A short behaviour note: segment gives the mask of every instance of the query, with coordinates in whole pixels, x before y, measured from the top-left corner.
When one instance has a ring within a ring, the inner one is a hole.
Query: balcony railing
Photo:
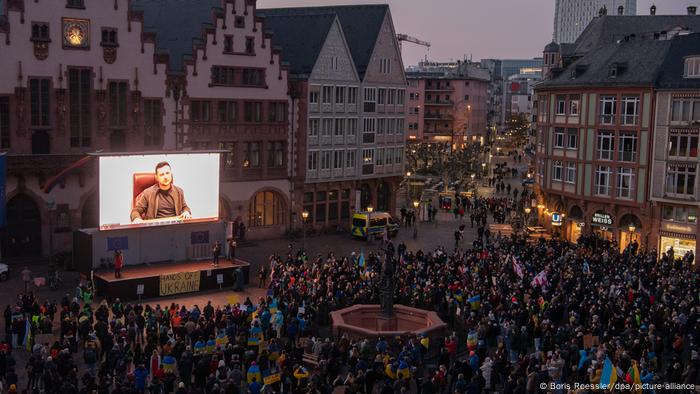
[[[450,114],[431,113],[427,113],[423,116],[425,120],[453,120],[454,116]]]
[[[435,106],[451,106],[455,103],[451,100],[426,100],[424,105]]]
[[[450,86],[440,85],[436,85],[438,86],[426,86],[425,91],[447,92],[452,92],[454,91],[454,87]]]

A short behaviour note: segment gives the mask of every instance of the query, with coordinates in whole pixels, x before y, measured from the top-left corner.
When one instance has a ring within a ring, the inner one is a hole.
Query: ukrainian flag
[[[257,382],[262,382],[262,377],[260,369],[254,361],[249,369],[248,368],[247,375],[247,379],[246,379],[248,383],[252,383],[253,379],[254,378],[255,378]]]
[[[408,365],[405,360],[400,360],[397,372],[397,377],[400,379],[409,379],[410,377],[410,369]]]
[[[206,345],[205,345],[204,341],[200,340],[194,344],[194,353],[197,354],[201,354],[205,352]]]
[[[221,347],[223,348],[228,342],[228,338],[224,330],[221,330],[218,334],[215,341],[216,341],[216,345]]]
[[[474,311],[478,310],[480,307],[480,303],[481,297],[479,294],[468,299],[468,303],[469,302],[471,306],[471,310]]]
[[[364,268],[366,264],[364,253],[364,252],[365,251],[361,250],[360,256],[358,260],[358,266],[362,268]]]
[[[214,352],[216,348],[216,340],[214,339],[209,339],[206,344],[206,352],[209,354],[215,353]]]
[[[606,389],[609,390],[613,387],[617,380],[617,372],[615,367],[610,360],[607,356],[603,366],[600,383],[602,389]]]
[[[163,369],[165,373],[174,373],[176,361],[174,357],[170,355],[166,355],[168,356],[163,357]]]

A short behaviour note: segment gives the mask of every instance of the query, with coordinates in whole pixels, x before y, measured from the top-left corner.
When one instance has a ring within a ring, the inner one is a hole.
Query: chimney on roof
[[[650,8],[650,15],[656,15],[656,13],[657,7],[654,5],[653,4]]]
[[[618,8],[618,15],[622,16],[623,14],[624,16],[624,6],[620,5]]]
[[[601,17],[607,15],[607,8],[604,4],[603,6],[599,11],[599,16]]]
[[[697,7],[695,6],[689,6],[688,5],[687,10],[688,15],[696,15]]]

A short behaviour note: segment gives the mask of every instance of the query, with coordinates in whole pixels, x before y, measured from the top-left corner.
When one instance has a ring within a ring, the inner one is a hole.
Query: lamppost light
[[[374,206],[368,205],[367,207],[367,211],[370,213],[372,213],[374,208],[372,207]]]
[[[416,208],[417,210],[418,206],[419,208],[420,202],[416,200],[417,201],[413,201],[413,205],[415,209]]]
[[[305,221],[309,216],[309,212],[305,210],[302,213],[302,217]]]

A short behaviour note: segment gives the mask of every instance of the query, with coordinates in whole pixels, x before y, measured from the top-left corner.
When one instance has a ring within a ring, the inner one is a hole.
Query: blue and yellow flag
[[[607,356],[603,366],[600,383],[602,389],[610,390],[617,381],[617,372],[615,367],[610,360]]]

